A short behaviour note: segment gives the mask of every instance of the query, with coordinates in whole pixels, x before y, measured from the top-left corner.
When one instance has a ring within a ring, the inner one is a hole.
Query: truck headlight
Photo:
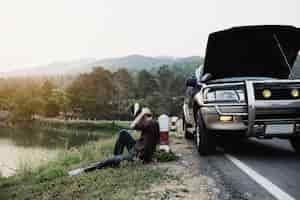
[[[205,93],[204,94],[204,98],[206,102],[211,102],[209,103],[218,102],[244,102],[245,100],[245,92],[242,90],[216,90],[214,91],[209,91]]]
[[[263,97],[267,99],[271,97],[272,96],[272,92],[268,89],[264,89],[262,92]]]
[[[296,98],[299,97],[299,93],[300,94],[298,89],[292,89],[291,92],[292,97]]]

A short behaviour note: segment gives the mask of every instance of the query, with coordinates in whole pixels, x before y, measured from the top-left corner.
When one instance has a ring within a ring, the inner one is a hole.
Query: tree
[[[59,115],[60,107],[57,103],[53,96],[53,92],[58,88],[52,81],[48,80],[46,80],[43,84],[41,88],[41,96],[44,102],[43,111],[44,115],[48,117],[54,117]]]
[[[52,91],[55,89],[57,89],[57,87],[54,83],[54,82],[48,79],[49,80],[47,80],[42,84],[41,89],[41,96],[46,100],[52,95]]]
[[[73,110],[78,109],[82,110],[82,116],[86,118],[111,118],[111,111],[113,108],[113,97],[115,93],[115,88],[113,84],[112,76],[111,72],[101,67],[97,67],[90,73],[81,74],[67,89],[70,99],[70,105]]]
[[[171,89],[170,86],[172,81],[174,77],[174,74],[170,69],[168,65],[162,65],[159,69],[157,73],[159,83],[160,87],[160,92],[166,96],[170,96],[169,95]]]
[[[145,98],[150,95],[151,95],[156,91],[159,89],[158,84],[155,78],[152,74],[145,70],[143,70],[138,73],[137,78],[136,88],[135,89],[137,90],[137,94],[138,98]]]
[[[131,75],[130,75],[126,69],[120,69],[114,73],[113,76],[113,81],[115,89],[114,102],[116,106],[115,113],[116,118],[121,119],[121,118],[125,119],[129,117],[128,111],[129,103],[129,99],[130,99],[134,96],[133,83]]]
[[[54,107],[58,109],[56,110],[63,112],[65,115],[69,107],[70,101],[70,100],[66,92],[62,89],[53,89],[50,97],[49,98],[49,102],[56,106]]]
[[[12,121],[16,122],[23,121],[28,121],[32,120],[34,115],[40,112],[43,104],[43,100],[38,95],[36,86],[34,86],[30,84],[24,86],[20,86],[17,90],[12,99],[11,110],[10,110],[12,114],[11,117],[12,117]]]

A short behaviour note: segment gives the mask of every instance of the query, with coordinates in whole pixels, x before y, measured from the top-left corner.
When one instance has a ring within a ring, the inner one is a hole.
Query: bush
[[[162,162],[166,162],[178,160],[179,157],[174,153],[172,151],[168,152],[164,151],[157,151],[154,156],[157,160],[157,161]]]

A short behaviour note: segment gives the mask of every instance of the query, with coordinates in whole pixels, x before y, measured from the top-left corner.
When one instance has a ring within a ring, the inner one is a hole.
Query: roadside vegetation
[[[112,155],[112,150],[115,139],[115,130],[105,132],[111,137],[93,142],[77,147],[60,151],[56,159],[43,164],[37,167],[33,168],[30,163],[23,163],[18,167],[16,175],[11,177],[0,177],[0,199],[131,199],[137,195],[139,191],[145,190],[152,184],[158,183],[163,180],[174,179],[177,178],[168,174],[165,169],[155,169],[138,162],[132,163],[122,163],[119,168],[109,168],[88,173],[73,177],[68,177],[67,173],[69,170],[84,166],[90,163],[104,159]]]
[[[41,118],[32,123],[32,127],[37,129],[49,131],[53,131],[65,134],[94,134],[104,136],[111,136],[112,131],[113,132],[115,133],[121,129],[128,129],[129,127],[130,122],[128,121],[121,121],[99,120],[95,121],[91,120],[92,121],[82,120],[64,120],[49,118],[50,119],[45,118]]]
[[[100,67],[95,67],[92,72],[81,74],[77,76],[51,77],[0,78],[0,126],[8,126],[22,130],[22,126],[33,128],[58,132],[62,135],[69,134],[93,134],[101,136],[99,140],[75,147],[65,146],[64,150],[60,150],[57,157],[34,168],[30,161],[21,163],[17,168],[16,175],[6,178],[0,177],[0,199],[131,199],[136,196],[138,192],[147,188],[151,185],[167,179],[175,178],[166,173],[164,169],[157,169],[137,163],[124,163],[117,169],[106,169],[93,172],[76,177],[67,177],[67,171],[112,156],[112,147],[115,140],[115,134],[119,129],[128,127],[128,121],[120,125],[120,121],[131,120],[129,113],[130,106],[134,101],[150,107],[155,116],[162,113],[176,114],[180,112],[182,99],[179,97],[183,95],[185,77],[197,67],[199,63],[187,63],[179,66],[172,66],[164,65],[154,70],[145,70],[130,72],[123,68],[113,72]],[[157,160],[164,161],[173,160],[172,156],[157,154]],[[44,136],[41,140],[52,139]],[[5,130],[2,134],[9,134]]]

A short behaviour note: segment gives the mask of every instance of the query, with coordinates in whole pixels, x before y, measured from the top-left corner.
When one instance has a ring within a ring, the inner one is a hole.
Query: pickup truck
[[[293,68],[300,46],[300,29],[292,26],[270,25],[250,26],[236,27],[209,34],[204,62],[186,82],[187,90],[183,106],[184,114],[184,125],[186,138],[194,138],[200,155],[212,154],[216,149],[216,138],[220,136],[224,137],[231,136],[231,138],[247,138],[251,137],[262,138],[275,138],[288,139],[296,152],[300,154],[300,80],[296,79]]]

